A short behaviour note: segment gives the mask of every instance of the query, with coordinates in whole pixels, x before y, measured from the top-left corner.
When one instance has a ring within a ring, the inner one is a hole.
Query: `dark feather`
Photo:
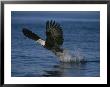
[[[36,41],[41,38],[36,34],[29,30],[25,28],[24,27],[22,31],[25,36]]]
[[[46,37],[47,35],[46,40],[46,45],[50,47],[50,48],[54,47],[58,47],[62,45],[63,43],[63,39],[64,41],[63,36],[63,32],[61,27],[60,24],[56,23],[57,22],[50,20],[52,21],[47,21],[46,24]]]

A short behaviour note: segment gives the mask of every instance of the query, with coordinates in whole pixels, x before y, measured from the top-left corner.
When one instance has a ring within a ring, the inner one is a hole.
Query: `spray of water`
[[[74,53],[70,53],[70,51],[66,49],[64,49],[63,52],[58,52],[54,53],[56,54],[57,57],[58,55],[58,59],[62,62],[81,62],[85,60],[83,55],[81,54],[81,50],[79,49],[75,50]]]

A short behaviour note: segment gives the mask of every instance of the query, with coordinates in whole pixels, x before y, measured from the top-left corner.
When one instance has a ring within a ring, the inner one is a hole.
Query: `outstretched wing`
[[[37,40],[41,38],[39,36],[28,29],[27,28],[23,28],[22,31],[25,36],[33,40],[37,41]]]
[[[63,36],[63,32],[61,27],[60,24],[59,24],[54,21],[47,21],[46,24],[46,37],[47,35],[46,40],[46,44],[47,44],[52,47],[59,46],[61,46],[63,43],[63,39],[64,41]]]
[[[30,30],[26,28],[23,28],[22,31],[25,36],[37,42],[43,46],[45,45],[45,41],[38,36],[38,35],[34,33]]]

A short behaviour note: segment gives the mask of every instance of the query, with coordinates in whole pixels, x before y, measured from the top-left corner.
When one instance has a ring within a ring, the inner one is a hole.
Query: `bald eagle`
[[[22,31],[25,36],[35,41],[40,44],[45,48],[49,50],[50,50],[56,54],[56,52],[63,52],[63,48],[61,48],[62,45],[64,40],[63,37],[63,33],[62,28],[59,23],[55,23],[57,22],[50,20],[52,21],[47,21],[46,24],[46,40],[44,40],[36,34],[34,33],[30,30],[26,28],[22,28],[24,29]]]
[[[55,23],[57,22],[50,20],[52,21],[47,21],[46,24],[46,40],[44,40],[36,34],[34,33],[30,30],[26,28],[22,28],[24,29],[22,31],[25,36],[35,41],[40,44],[45,48],[52,51],[57,57],[58,55],[58,59],[59,58],[61,62],[68,62],[75,61],[73,62],[78,61],[76,60],[80,61],[83,59],[79,60],[77,60],[79,59],[75,57],[73,58],[72,59],[71,55],[69,55],[67,51],[63,48],[62,49],[63,41],[64,41],[62,28],[59,23]]]

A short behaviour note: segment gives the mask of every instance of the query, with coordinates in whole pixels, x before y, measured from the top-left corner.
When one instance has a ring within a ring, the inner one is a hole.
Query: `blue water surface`
[[[98,12],[28,12],[12,11],[11,14],[11,76],[14,77],[99,77],[100,75],[100,13]],[[59,62],[58,58],[50,51],[44,48],[34,41],[25,37],[22,32],[22,28],[24,27],[29,28],[29,29],[37,34],[44,39],[46,38],[45,31],[46,21],[48,20],[54,20],[60,24],[63,30],[64,40],[63,47],[67,49],[72,53],[70,54],[74,54],[75,52],[80,50],[81,55],[83,55],[87,61],[88,62],[80,63],[63,63]]]

